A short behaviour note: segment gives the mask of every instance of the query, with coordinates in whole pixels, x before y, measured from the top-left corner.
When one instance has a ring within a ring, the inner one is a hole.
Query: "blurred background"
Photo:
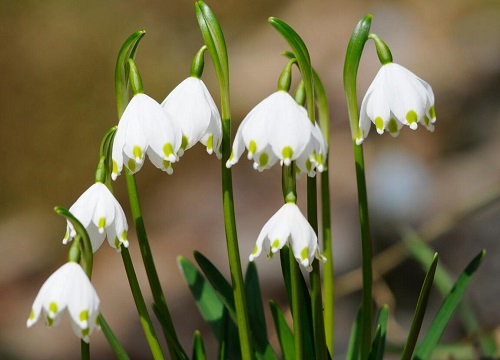
[[[484,332],[495,332],[500,322],[500,241],[500,207],[497,200],[500,175],[500,4],[499,0],[385,1],[268,0],[208,2],[218,17],[226,36],[230,62],[233,130],[253,106],[276,89],[276,81],[286,61],[279,53],[289,48],[267,21],[268,16],[277,16],[288,23],[305,39],[314,66],[325,84],[331,108],[331,146],[330,167],[335,267],[337,282],[336,353],[341,357],[361,297],[355,270],[359,267],[359,237],[353,157],[342,83],[342,68],[349,36],[359,19],[368,12],[374,15],[372,30],[385,40],[396,60],[432,85],[436,98],[437,121],[435,133],[404,128],[398,139],[372,132],[364,144],[374,240],[377,254],[398,243],[401,224],[426,230],[481,199],[494,199],[486,206],[451,224],[433,241],[443,263],[457,276],[474,255],[484,248],[489,252],[467,293],[467,300],[476,312]],[[119,48],[132,31],[147,30],[136,57],[146,93],[161,102],[173,87],[189,75],[191,59],[202,44],[192,1],[155,1],[1,0],[0,5],[0,30],[3,39],[0,60],[0,141],[3,159],[0,173],[0,305],[2,311],[0,333],[0,359],[70,359],[79,357],[79,341],[71,332],[67,314],[59,327],[47,330],[41,323],[28,330],[25,325],[33,301],[44,280],[66,261],[67,247],[61,245],[66,223],[51,210],[56,205],[68,207],[93,183],[99,144],[105,132],[117,122],[114,88],[114,67]],[[170,177],[148,163],[137,176],[146,223],[168,303],[183,344],[190,349],[193,330],[201,329],[210,354],[216,354],[208,328],[203,324],[177,268],[176,257],[182,254],[191,259],[193,250],[200,250],[227,274],[228,270],[222,219],[219,163],[199,145],[186,152]],[[134,360],[150,358],[127,283],[121,257],[105,244],[95,256],[93,281],[101,298],[102,312]],[[244,265],[262,225],[282,205],[279,168],[258,174],[244,157],[233,170],[240,249]],[[405,338],[424,273],[416,263],[401,252],[389,258],[389,269],[376,287],[376,301],[389,303],[393,320],[388,337],[395,343]],[[265,299],[285,303],[278,260],[257,259]],[[359,101],[380,67],[372,43],[368,44],[361,62],[358,80]],[[102,333],[92,336],[92,355],[102,359],[113,357]],[[131,250],[146,298],[151,302],[134,234],[130,230]],[[204,80],[219,105],[219,95],[213,68],[207,59]],[[475,341],[465,336],[458,320],[445,333],[445,341]],[[128,215],[128,205],[122,177],[116,183],[116,193]],[[435,293],[423,328],[428,324],[441,300]],[[300,206],[304,205],[305,177],[299,181]]]

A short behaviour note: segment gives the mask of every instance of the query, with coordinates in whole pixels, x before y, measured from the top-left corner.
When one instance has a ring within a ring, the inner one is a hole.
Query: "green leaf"
[[[438,262],[438,254],[435,253],[431,264],[426,274],[417,303],[411,327],[403,352],[401,359],[406,360],[411,358],[416,345],[421,327],[424,317],[435,274]]]
[[[128,92],[129,88],[128,77],[129,77],[128,62],[129,59],[134,59],[136,51],[140,41],[145,34],[145,30],[141,30],[132,34],[123,44],[119,52],[115,69],[115,89],[117,97],[117,101],[118,117],[120,118],[129,101],[129,96]]]
[[[179,268],[195,300],[195,302],[203,318],[207,323],[219,342],[221,336],[224,305],[219,299],[214,290],[190,261],[184,257],[179,256],[177,260]]]
[[[233,321],[237,322],[236,317],[235,307],[232,287],[229,283],[216,267],[204,255],[197,251],[194,251],[194,255],[195,259],[209,282],[212,286],[214,290],[218,297],[227,309]]]
[[[101,313],[98,317],[98,322],[100,326],[114,353],[117,359],[122,360],[128,360],[130,359],[128,355],[114,334],[110,327]]]
[[[380,309],[377,318],[377,326],[380,326],[380,336],[378,345],[377,350],[374,354],[374,359],[383,360],[383,355],[384,355],[388,323],[389,311],[388,305],[383,305]]]
[[[381,340],[381,333],[382,329],[380,324],[378,324],[376,328],[376,329],[370,350],[368,358],[368,360],[374,360],[378,357],[378,352]]]
[[[448,323],[459,304],[462,297],[473,275],[480,265],[485,254],[483,249],[468,265],[462,273],[439,309],[422,342],[417,348],[414,359],[421,360],[429,359],[434,349],[437,345]]]
[[[195,360],[205,360],[206,356],[202,337],[199,331],[197,329],[194,333],[193,344],[193,348],[192,359]]]
[[[250,324],[256,357],[260,359],[277,359],[271,346],[269,343],[263,305],[262,304],[262,298],[257,270],[256,266],[254,262],[249,262],[245,278],[245,283],[247,299],[247,303],[252,305],[248,307]]]
[[[362,318],[361,314],[362,310],[361,307],[358,311],[355,321],[352,326],[348,346],[346,357],[347,360],[358,360],[360,356],[359,352],[360,348],[361,340],[361,324]]]
[[[282,352],[284,360],[295,360],[295,354],[294,339],[293,334],[290,328],[287,323],[285,318],[281,310],[278,306],[274,301],[270,301],[269,304],[270,308],[273,318],[279,342]]]
[[[228,314],[227,308],[224,308],[222,332],[221,336],[221,340],[219,344],[219,350],[218,359],[222,360],[241,359],[240,340],[239,341],[238,330],[232,318]]]

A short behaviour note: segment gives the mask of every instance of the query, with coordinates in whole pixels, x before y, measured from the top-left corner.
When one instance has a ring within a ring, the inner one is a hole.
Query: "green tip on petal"
[[[99,229],[104,229],[106,225],[106,218],[102,217],[99,220]]]
[[[387,127],[390,133],[397,133],[398,131],[398,126],[396,120],[393,118],[391,118],[388,123]]]
[[[127,239],[127,232],[128,231],[124,230],[121,235],[122,240],[126,241]]]
[[[257,246],[255,246],[251,254],[252,255],[256,255],[258,251],[259,250]]]
[[[138,161],[142,160],[142,149],[138,146],[137,145],[133,147],[133,154],[137,162]]]
[[[288,162],[288,165],[286,160],[288,160],[290,161],[293,155],[293,149],[289,146],[287,146],[283,148],[282,153],[284,159],[287,166],[290,164]]]
[[[232,161],[234,157],[234,151],[231,151],[228,161]]]
[[[213,135],[209,135],[209,136],[206,143],[207,150],[210,150],[210,152],[213,148]]]
[[[33,321],[35,318],[35,313],[33,308],[32,307],[28,320]]]
[[[301,260],[303,260],[303,261],[307,259],[308,259],[308,255],[309,253],[307,245],[301,252],[300,257],[301,255]]]
[[[410,110],[406,115],[406,121],[407,119],[409,126],[410,124],[410,128],[414,130],[415,129],[417,128],[417,123],[418,117],[417,113],[413,110]]]
[[[430,107],[429,112],[429,113],[431,120],[436,118],[435,108],[434,105]]]
[[[312,165],[310,160],[308,158],[305,163],[306,168],[308,172],[310,172],[312,168]]]
[[[88,338],[90,334],[90,329],[88,328],[84,328],[86,329],[82,329],[82,337],[84,338]]]
[[[269,158],[268,154],[264,152],[259,157],[259,161],[260,167],[264,167],[268,164]]]
[[[136,167],[136,163],[133,159],[129,159],[127,165],[127,166],[132,172],[135,171]]]
[[[248,151],[249,153],[254,154],[257,150],[257,143],[256,145],[255,141],[251,140],[248,147]]]
[[[275,239],[277,240],[274,240],[272,244],[272,248],[276,249],[280,248],[279,247],[280,242],[279,239]]]
[[[121,243],[118,237],[115,237],[114,242],[115,249],[120,249],[120,245]]]
[[[118,174],[118,165],[116,161],[114,159],[112,162],[112,171],[114,174]]]
[[[51,302],[49,305],[49,310],[50,314],[55,314],[53,315],[57,314],[58,308],[58,306],[56,302]]]
[[[376,128],[379,132],[384,130],[384,122],[382,118],[380,117],[376,117],[374,123],[376,127]]]
[[[188,142],[188,140],[187,136],[184,135],[182,136],[181,149],[185,150],[187,148],[189,140]]]
[[[82,321],[88,321],[89,317],[88,310],[84,310],[80,312],[80,317],[79,315],[80,321],[84,322]]]
[[[169,157],[174,154],[173,147],[171,143],[166,143],[163,148],[163,151],[166,157]],[[184,138],[183,136],[183,140],[184,142]]]

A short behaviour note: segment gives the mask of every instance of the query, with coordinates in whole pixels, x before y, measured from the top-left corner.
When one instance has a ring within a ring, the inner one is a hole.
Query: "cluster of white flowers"
[[[150,97],[142,93],[135,94],[125,110],[119,122],[113,144],[112,155],[113,166],[112,173],[113,181],[117,178],[125,165],[132,174],[139,171],[142,166],[146,154],[156,167],[172,175],[173,170],[171,164],[179,160],[183,153],[198,142],[206,146],[208,153],[214,153],[221,158],[220,148],[222,137],[222,127],[220,114],[208,90],[202,80],[192,76],[180,83],[166,98],[161,105]]]

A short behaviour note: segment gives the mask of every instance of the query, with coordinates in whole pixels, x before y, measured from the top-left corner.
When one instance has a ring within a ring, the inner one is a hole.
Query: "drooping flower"
[[[312,263],[315,258],[323,262],[327,260],[319,252],[317,236],[307,220],[302,214],[297,205],[293,203],[285,203],[269,220],[262,229],[257,239],[255,247],[248,260],[252,261],[261,254],[262,249],[270,257],[288,243],[297,261],[308,271],[312,271]]]
[[[222,137],[222,127],[220,114],[214,101],[203,81],[199,78],[191,76],[180,83],[166,98],[161,105],[170,116],[175,126],[181,129],[182,133],[182,143],[178,153],[180,157],[186,149],[187,150],[199,142],[205,145],[209,154],[215,153],[219,159],[221,156],[220,148]]]
[[[107,236],[110,246],[121,252],[121,245],[128,247],[127,232],[128,226],[123,209],[111,192],[102,182],[96,182],[79,197],[69,210],[71,214],[77,218],[87,231],[92,245],[93,252],[97,251]],[[64,245],[73,239],[77,234],[72,224],[68,220],[66,234],[63,240]]]
[[[233,146],[232,153],[226,164],[227,168],[237,163],[245,148],[248,150],[248,160],[254,160],[254,168],[260,171],[270,168],[279,160],[281,164],[290,165],[291,161],[299,159],[313,159],[315,146],[311,143],[315,140],[313,135],[314,127],[304,111],[287,92],[280,90],[269,96],[252,109],[242,122],[237,131]]]
[[[359,131],[356,142],[359,146],[370,131],[371,121],[375,124],[378,133],[382,134],[387,129],[392,136],[397,136],[401,128],[406,125],[414,130],[418,128],[418,123],[422,123],[428,130],[433,131],[436,118],[434,104],[434,94],[429,84],[405,68],[393,62],[390,62],[382,66],[369,88],[362,102],[359,123]]]
[[[306,150],[296,159],[295,163],[298,169],[298,173],[307,173],[311,177],[315,177],[316,171],[323,172],[326,168],[327,145],[320,128],[317,122],[312,130],[312,136],[311,140],[308,144]]]
[[[34,301],[30,315],[27,321],[27,327],[30,327],[37,322],[42,312],[44,313],[47,327],[58,325],[66,308],[67,308],[71,318],[72,327],[76,335],[86,342],[90,342],[90,336],[95,329],[100,327],[97,323],[97,318],[99,314],[99,307],[100,301],[95,289],[80,265],[74,262],[68,262],[53,273],[44,283]]]
[[[174,171],[170,164],[178,160],[178,153],[182,139],[181,130],[174,125],[171,118],[155,100],[143,93],[137,93],[131,100],[124,112],[119,122],[113,144],[112,153],[113,167],[111,176],[114,181],[121,172],[124,164],[132,173],[139,171],[143,164],[146,153],[152,163],[158,168],[170,174]]]

